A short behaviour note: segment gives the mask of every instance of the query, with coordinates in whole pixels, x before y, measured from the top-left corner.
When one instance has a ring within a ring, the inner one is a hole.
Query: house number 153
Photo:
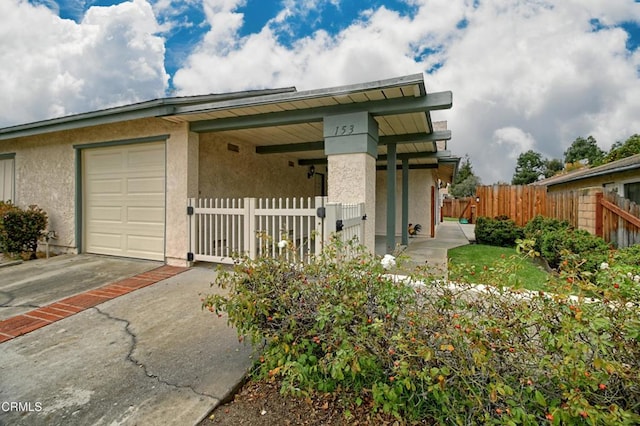
[[[336,126],[334,136],[342,136],[354,134],[355,126],[354,124],[351,124],[349,125]]]

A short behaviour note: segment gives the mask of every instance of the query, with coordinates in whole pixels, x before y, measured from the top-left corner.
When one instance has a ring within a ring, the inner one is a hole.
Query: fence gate
[[[316,254],[320,253],[323,245],[332,233],[337,232],[344,242],[356,237],[361,243],[364,239],[364,204],[351,204],[327,203],[327,197],[285,199],[281,198],[263,199],[250,198],[230,199],[189,199],[188,203],[190,251],[187,256],[188,261],[203,261],[221,263],[232,263],[235,255],[245,254],[252,258],[259,256],[279,256],[286,250],[278,245],[280,241],[285,240],[292,244],[297,256],[308,261]]]

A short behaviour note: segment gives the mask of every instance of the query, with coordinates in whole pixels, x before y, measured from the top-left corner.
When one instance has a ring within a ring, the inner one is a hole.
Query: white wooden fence
[[[222,263],[232,263],[234,255],[247,254],[251,259],[260,256],[278,256],[285,250],[277,244],[284,239],[294,247],[297,256],[308,261],[322,250],[323,245],[332,233],[336,233],[345,241],[356,237],[361,243],[364,239],[364,204],[350,204],[328,203],[326,197],[288,199],[279,198],[265,199],[248,198],[232,199],[189,199],[187,212],[190,216],[190,252],[187,257],[191,261],[202,261]]]

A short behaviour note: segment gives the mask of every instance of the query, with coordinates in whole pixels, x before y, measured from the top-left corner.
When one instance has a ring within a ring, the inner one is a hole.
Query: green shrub
[[[422,421],[431,424],[571,424],[637,424],[640,420],[640,325],[637,298],[632,306],[612,291],[606,303],[514,289],[480,288],[464,283],[454,285],[417,271],[409,285],[386,274],[378,258],[364,252],[355,258],[344,258],[345,246],[334,241],[314,264],[300,264],[288,255],[277,259],[238,260],[233,271],[220,270],[214,283],[228,292],[203,297],[203,305],[236,326],[241,340],[247,335],[254,343],[265,346],[252,374],[259,379],[280,380],[283,392],[301,395],[335,391],[347,406],[365,405],[394,415],[404,422]],[[495,270],[503,278],[514,266],[507,264]],[[608,275],[601,273],[602,284],[614,288]],[[564,270],[558,280],[572,272]]]
[[[16,207],[7,209],[0,218],[0,245],[7,253],[14,254],[19,254],[25,252],[30,253],[31,258],[35,258],[38,241],[44,234],[43,233],[47,225],[47,215],[43,210],[34,205],[24,210]]]
[[[571,228],[569,222],[547,217],[541,215],[537,215],[524,226],[524,234],[527,239],[535,240],[534,250],[540,253],[542,252],[542,242],[543,236],[549,233],[552,233]]]
[[[0,252],[7,252],[7,245],[5,236],[3,221],[4,216],[8,213],[19,210],[19,208],[14,205],[10,202],[0,201]]]
[[[505,247],[514,247],[516,240],[524,237],[523,229],[516,225],[514,221],[505,216],[499,216],[494,219],[483,217],[479,217],[476,222],[475,231],[476,243]]]
[[[552,268],[558,268],[564,263],[565,267],[571,258],[581,273],[591,273],[595,272],[600,264],[608,259],[610,247],[602,238],[595,236],[584,230],[574,230],[567,228],[562,228],[558,230],[546,233],[542,236],[541,249],[541,254]]]
[[[614,251],[614,258],[617,263],[622,264],[640,266],[640,244],[639,244]]]

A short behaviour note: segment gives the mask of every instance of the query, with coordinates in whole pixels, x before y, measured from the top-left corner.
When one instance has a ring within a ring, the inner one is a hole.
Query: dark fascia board
[[[432,163],[434,164],[412,164],[414,165],[409,164],[408,167],[409,170],[433,169],[438,169],[438,164],[436,163]],[[376,170],[380,171],[381,170],[387,170],[387,165],[376,165]],[[402,170],[404,166],[400,165],[396,165],[396,170]]]
[[[583,180],[591,178],[598,177],[605,175],[616,174],[637,169],[640,169],[640,163],[637,164],[634,164],[623,167],[607,169],[591,173],[587,173],[576,176],[571,176],[571,174],[566,175],[566,179],[560,179],[554,182],[547,183],[539,182],[534,183],[541,186],[551,186],[568,183],[576,181]]]
[[[268,96],[277,93],[290,93],[295,91],[295,87],[287,87],[278,89],[258,90],[220,94],[214,94],[182,97],[164,98],[84,113],[7,127],[0,129],[0,140],[4,140],[58,131],[70,130],[85,127],[126,121],[144,118],[159,117],[174,115],[177,108],[195,105],[203,102],[207,103],[249,97],[254,98],[258,95]]]
[[[452,136],[451,130],[446,130],[444,131],[434,131],[430,133],[420,133],[400,135],[383,136],[379,137],[378,145],[385,145],[393,143],[398,144],[412,143],[431,142],[450,140]]]
[[[452,157],[450,151],[440,151],[436,152],[427,152],[405,153],[397,154],[397,161],[419,158],[436,158],[440,164],[449,162],[460,161],[459,157]],[[298,165],[303,166],[327,164],[328,160],[325,156],[324,158],[306,159],[302,159],[298,160]],[[387,161],[387,155],[379,155],[376,162],[382,162]]]
[[[448,109],[452,108],[452,91],[429,93],[423,97],[406,97],[375,101],[344,104],[314,108],[276,112],[218,119],[192,122],[190,129],[195,132],[207,132],[236,130],[317,122],[321,122],[325,116],[365,111],[374,116],[427,112],[427,111]]]
[[[449,159],[452,158],[450,151],[438,151],[436,152],[426,152],[404,153],[400,153],[396,154],[397,160],[411,159],[416,158],[435,158],[439,160]],[[377,161],[387,161],[387,155],[379,155]]]
[[[445,131],[437,131],[429,134],[425,133],[421,133],[401,135],[383,136],[379,137],[378,145],[387,145],[393,143],[398,144],[413,143],[434,142],[451,139],[451,130]],[[324,150],[324,141],[315,141],[313,142],[302,142],[286,144],[270,145],[256,146],[256,153],[261,154],[275,154]]]
[[[548,178],[532,183],[532,185],[549,186],[582,180],[609,174],[614,174],[635,169],[640,167],[640,154],[637,154],[608,163],[590,168],[582,169],[568,173],[569,174],[559,175]]]
[[[314,141],[312,142],[303,142],[287,144],[269,145],[256,146],[255,150],[257,154],[276,154],[289,153],[311,151],[319,151],[324,150],[324,141]]]
[[[284,102],[290,102],[301,101],[330,96],[349,96],[347,95],[373,90],[381,90],[405,86],[417,83],[419,90],[418,96],[426,96],[426,91],[424,85],[424,75],[420,73],[395,78],[335,87],[295,92],[296,93],[283,93],[249,98],[245,98],[241,100],[231,100],[224,102],[213,102],[209,104],[201,104],[179,108],[175,113],[180,114],[203,113],[227,109],[255,106],[274,104]]]

